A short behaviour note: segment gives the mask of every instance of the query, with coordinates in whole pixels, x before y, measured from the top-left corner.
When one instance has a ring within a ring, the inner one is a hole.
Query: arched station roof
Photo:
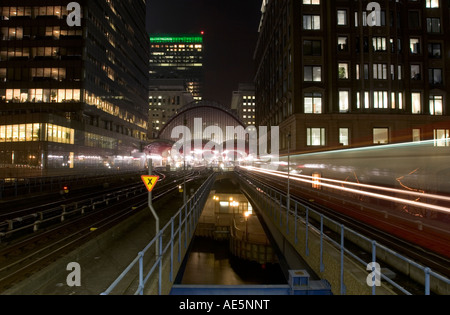
[[[185,126],[189,128],[192,133],[192,138],[195,139],[209,140],[207,139],[203,139],[203,135],[198,134],[194,134],[194,131],[200,127],[194,125],[195,119],[197,119],[197,123],[201,119],[202,126],[201,127],[203,134],[203,130],[208,127],[213,126],[219,127],[225,135],[227,127],[236,127],[240,126],[246,128],[245,124],[241,121],[237,115],[233,113],[230,109],[216,102],[203,100],[204,101],[195,101],[188,104],[180,109],[177,115],[171,118],[160,132],[159,135],[159,139],[173,141],[172,136],[172,132],[176,127]],[[224,138],[223,141],[228,140]]]

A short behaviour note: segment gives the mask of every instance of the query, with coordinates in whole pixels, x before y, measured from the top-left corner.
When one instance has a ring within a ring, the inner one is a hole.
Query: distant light
[[[201,35],[204,35],[206,33],[203,31],[201,31]]]

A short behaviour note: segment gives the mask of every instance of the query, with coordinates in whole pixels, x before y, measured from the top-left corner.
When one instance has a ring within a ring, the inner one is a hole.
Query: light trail
[[[324,178],[320,177],[320,182],[325,181],[342,184],[355,186],[369,189],[386,191],[398,194],[404,194],[422,198],[427,198],[445,201],[450,203],[450,197],[440,195],[424,193],[412,191],[408,191],[392,188],[380,186],[366,184],[356,183],[334,179]],[[292,179],[292,177],[296,177],[308,179],[312,179],[312,176],[296,174],[291,173],[290,175]],[[240,166],[243,168],[250,170],[260,169],[259,168],[251,167],[246,167]],[[287,174],[287,172],[275,171],[266,171],[281,174]]]
[[[443,207],[405,199],[402,198],[386,196],[381,194],[364,191],[351,188],[343,187],[326,183],[321,183],[320,185],[334,189],[349,192],[363,195],[367,196],[386,200],[398,203],[412,205],[418,207],[426,208],[445,213],[450,214],[450,208]],[[275,176],[285,178],[287,179],[288,177],[285,173],[277,171],[270,171],[259,169],[252,167],[242,167],[254,172],[258,172],[263,174]],[[297,177],[290,177],[290,179],[311,184],[315,184],[313,180],[305,179]],[[329,181],[335,181],[337,180],[326,179]],[[371,186],[371,185],[360,184],[360,185]],[[302,175],[304,177],[308,176]],[[321,177],[321,181],[323,180]]]

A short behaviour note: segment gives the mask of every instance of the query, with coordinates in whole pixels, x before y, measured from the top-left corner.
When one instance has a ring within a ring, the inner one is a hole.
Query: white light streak
[[[450,201],[448,197],[430,194],[423,194],[414,192],[406,191],[385,187],[356,183],[351,183],[334,179],[320,178],[320,185],[334,189],[353,193],[362,195],[386,200],[402,204],[407,204],[418,207],[430,209],[446,213],[450,213],[450,208],[433,205],[415,201],[401,198],[388,196],[381,194],[350,188],[324,183],[324,181],[339,183],[343,183],[347,185],[352,185],[372,189],[382,190],[397,193],[405,194],[437,199],[441,200]],[[252,167],[241,167],[253,172],[257,172],[265,174],[284,178],[288,179],[287,173],[276,171],[270,171]],[[317,184],[317,178],[315,182],[311,176],[301,175],[291,175],[289,179],[312,184]]]

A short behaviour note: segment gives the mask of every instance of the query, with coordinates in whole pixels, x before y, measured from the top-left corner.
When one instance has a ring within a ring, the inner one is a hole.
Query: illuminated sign
[[[155,36],[150,36],[150,42],[153,43],[202,43],[203,41],[203,37],[201,36],[183,36],[157,35]]]

